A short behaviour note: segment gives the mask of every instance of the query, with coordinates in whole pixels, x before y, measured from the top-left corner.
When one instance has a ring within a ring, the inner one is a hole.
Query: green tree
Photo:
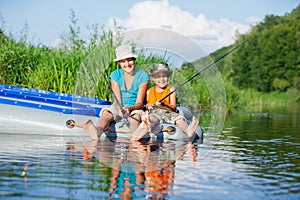
[[[232,71],[231,75],[234,85],[242,89],[251,88],[267,93],[275,90],[284,91],[290,87],[292,87],[293,78],[299,75],[300,71],[299,69],[300,61],[299,63],[300,47],[300,35],[299,31],[300,29],[299,16],[300,5],[291,13],[281,17],[272,15],[266,16],[263,22],[252,28],[251,33],[239,36],[239,40],[248,39],[250,42],[238,51],[240,52],[231,57]],[[285,82],[284,86],[278,86]]]

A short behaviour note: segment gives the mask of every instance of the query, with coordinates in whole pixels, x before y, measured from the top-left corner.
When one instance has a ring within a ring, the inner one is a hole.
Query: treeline
[[[229,109],[232,110],[253,104],[275,102],[291,100],[300,102],[300,9],[300,5],[290,13],[283,16],[267,15],[264,20],[252,28],[250,32],[246,34],[239,34],[235,44],[220,49],[209,55],[210,60],[214,60],[223,55],[231,49],[243,41],[248,41],[234,52],[216,64],[222,75],[224,81]],[[181,68],[195,74],[194,66],[205,66],[207,63],[207,56],[192,63],[185,63]],[[195,85],[200,84],[201,80],[194,82]]]
[[[295,9],[291,13],[281,17],[272,15],[266,16],[264,20],[256,26],[252,28],[252,31],[248,34],[240,36],[239,41],[247,40],[249,41],[244,47],[239,50],[239,53],[232,57],[231,63],[233,71],[230,76],[232,79],[234,84],[240,88],[253,88],[258,91],[267,92],[275,91],[285,92],[290,89],[295,88],[300,89],[300,5]]]

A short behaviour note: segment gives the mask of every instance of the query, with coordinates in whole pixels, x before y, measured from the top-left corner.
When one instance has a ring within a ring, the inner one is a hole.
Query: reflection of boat
[[[96,98],[46,91],[6,85],[0,84],[0,133],[13,133],[36,134],[51,135],[74,136],[87,136],[81,128],[69,128],[66,126],[66,122],[71,119],[80,124],[89,117],[95,123],[96,123],[102,108],[112,104],[110,102],[101,100]],[[126,122],[122,121],[111,125],[106,135],[112,137],[128,136],[129,130]],[[176,131],[170,132],[159,132],[155,133],[156,138],[165,139],[175,139],[188,137],[174,125]],[[189,120],[192,116],[190,110],[184,107],[178,107],[178,110]],[[160,130],[170,126],[169,124],[160,124],[155,130]],[[202,140],[202,130],[200,125],[197,130],[197,134]]]

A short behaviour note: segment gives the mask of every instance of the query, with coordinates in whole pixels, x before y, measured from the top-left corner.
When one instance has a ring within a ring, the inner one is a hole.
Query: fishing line
[[[107,85],[108,85],[108,87],[110,90],[116,103],[117,103],[117,105],[120,109],[122,113],[123,117],[125,115],[125,111],[122,106],[118,99],[117,98],[111,87],[111,83],[108,81],[104,75],[101,70],[99,71]]]
[[[242,42],[235,47],[230,50],[226,53],[218,58],[208,65],[202,69],[202,70],[195,74],[183,83],[176,88],[171,92],[164,97],[160,100],[158,101],[161,103],[168,97],[176,91],[182,88],[185,84],[189,82],[196,77],[204,72],[213,65],[217,63],[219,61],[224,58],[238,48],[247,42],[249,40],[246,40]]]

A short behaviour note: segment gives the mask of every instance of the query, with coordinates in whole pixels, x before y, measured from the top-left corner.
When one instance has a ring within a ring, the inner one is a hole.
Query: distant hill
[[[291,88],[296,88],[300,91],[300,3],[292,12],[283,16],[267,15],[264,20],[252,28],[248,34],[243,34],[239,36],[235,44],[220,49],[209,55],[213,59],[224,54],[230,49],[240,42],[243,41],[248,40],[248,42],[222,61],[217,63],[218,68],[227,79],[231,80],[234,85],[241,89],[250,88],[263,92],[278,91],[284,92]],[[205,65],[205,58],[202,58],[192,63],[194,65]],[[188,65],[184,63],[183,68],[189,69]]]

